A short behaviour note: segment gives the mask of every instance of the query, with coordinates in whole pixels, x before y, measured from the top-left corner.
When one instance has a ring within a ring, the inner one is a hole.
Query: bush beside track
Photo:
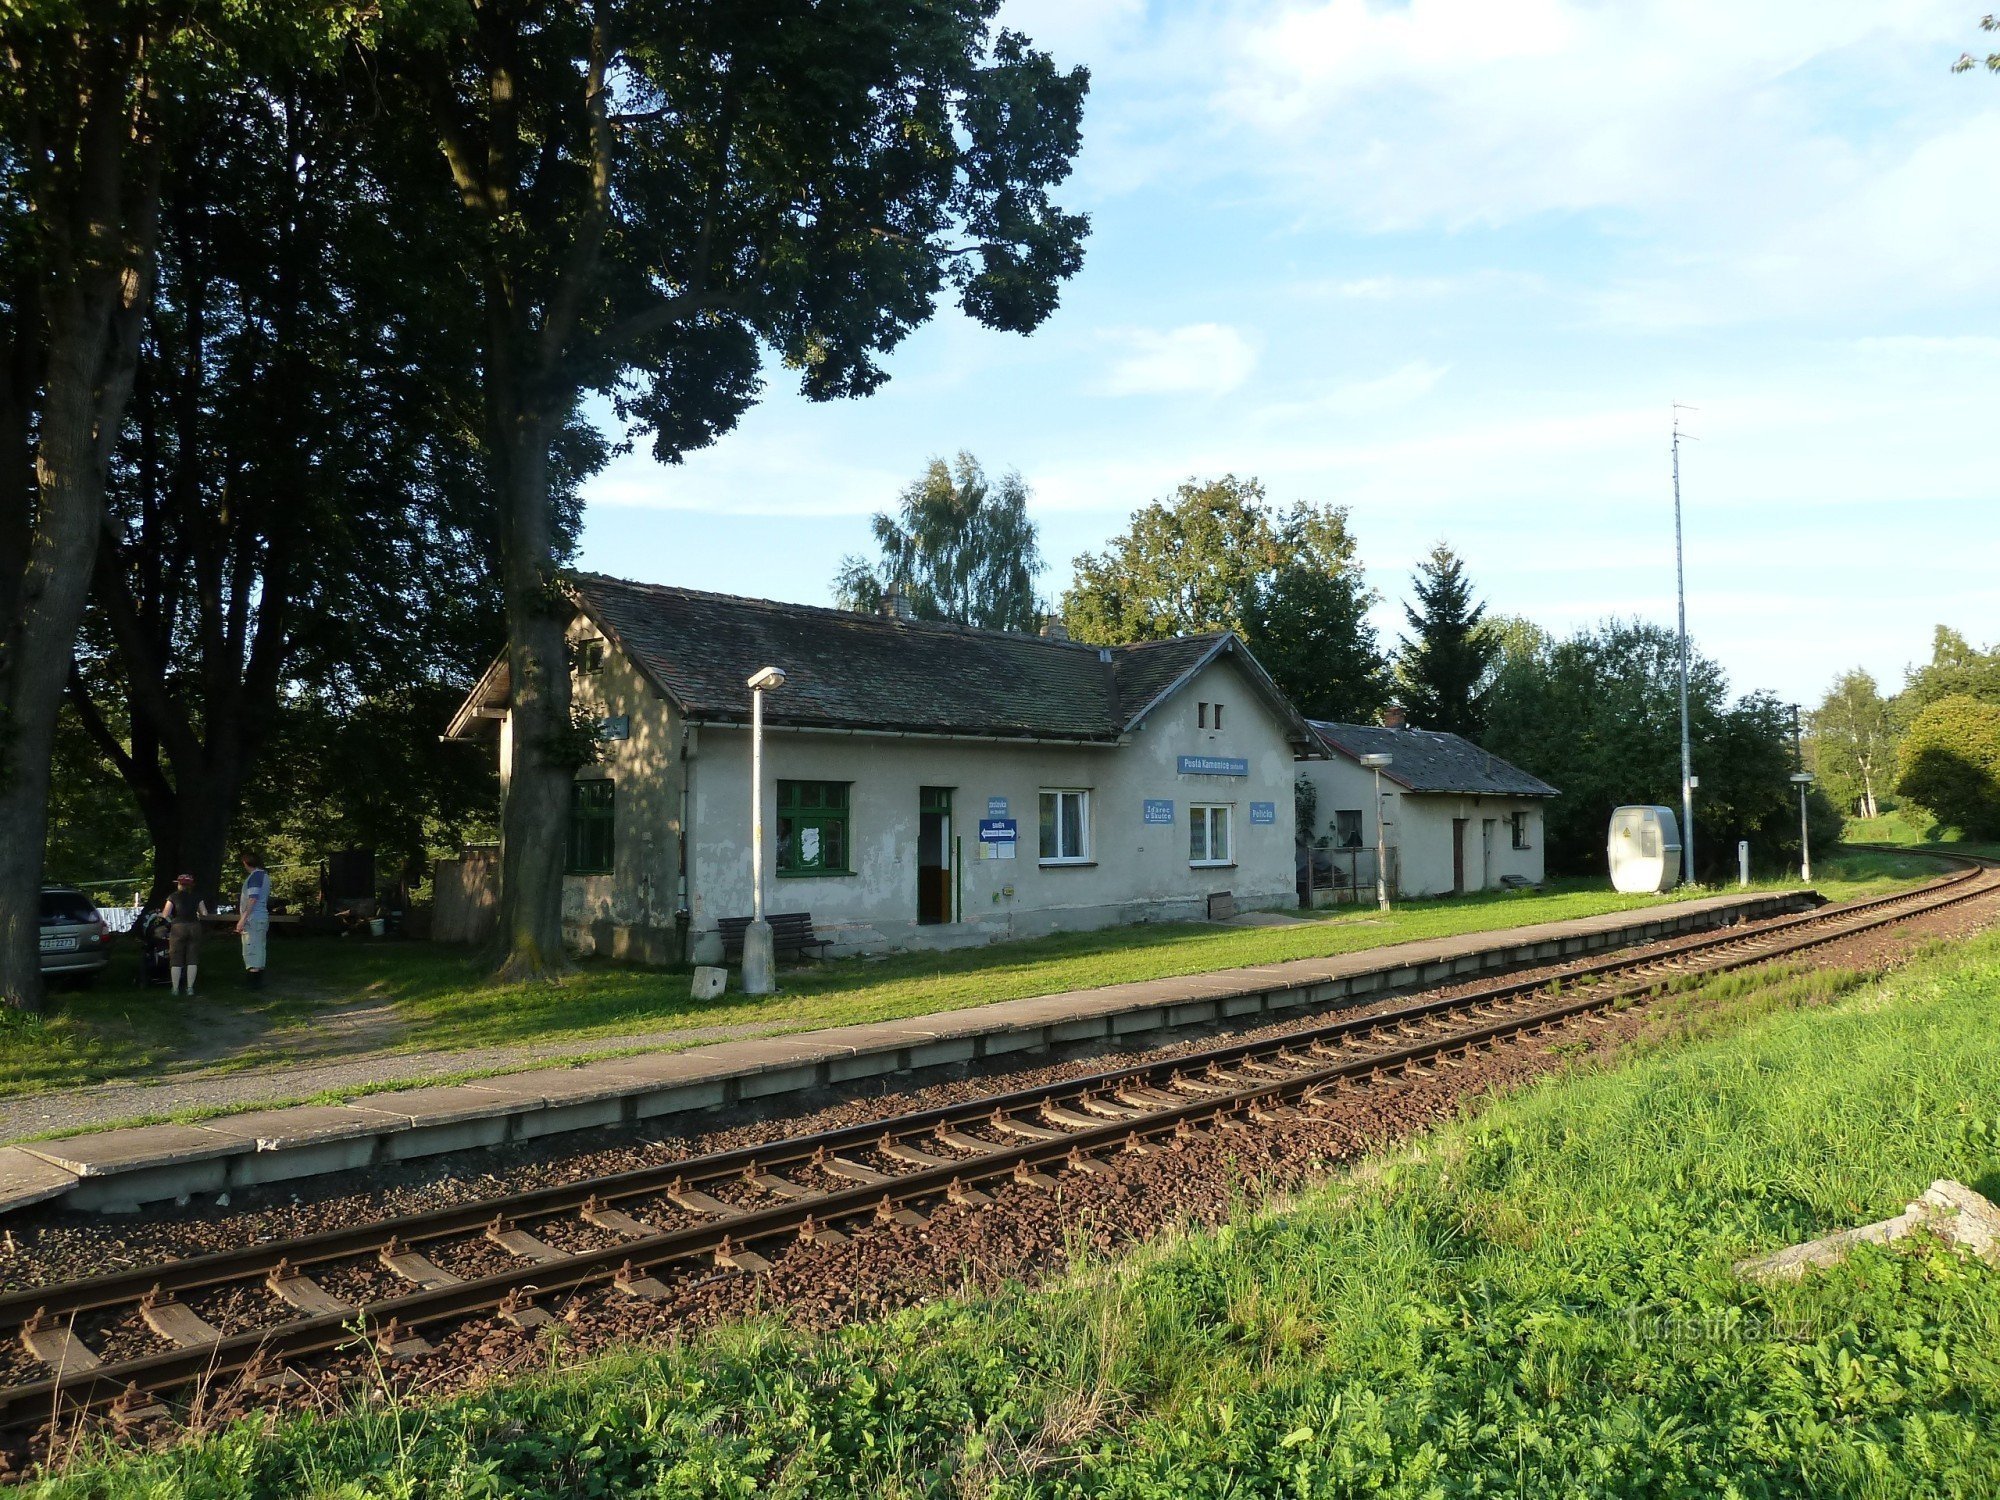
[[[1990,935],[1924,960],[1829,1007],[1799,1010],[1844,982],[1823,970],[1733,975],[1701,993],[1701,1041],[1661,1046],[1629,1067],[1557,1078],[1297,1204],[1076,1276],[1056,1289],[976,1303],[949,1302],[823,1339],[764,1325],[711,1334],[667,1354],[629,1357],[459,1400],[322,1422],[248,1426],[166,1453],[78,1466],[40,1492],[52,1496],[1011,1494],[1150,1496],[1226,1494],[1992,1494],[2000,1491],[2000,1272],[1941,1253],[1870,1251],[1802,1287],[1748,1288],[1728,1271],[1733,1258],[1892,1213],[1934,1176],[1953,1176],[2000,1197],[2000,1059],[1988,998],[2000,979],[2000,937]]]

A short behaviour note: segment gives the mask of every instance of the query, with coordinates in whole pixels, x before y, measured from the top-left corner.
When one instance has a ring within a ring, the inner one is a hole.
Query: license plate
[[[78,947],[78,939],[72,936],[46,937],[40,939],[40,951],[44,953],[75,951]]]

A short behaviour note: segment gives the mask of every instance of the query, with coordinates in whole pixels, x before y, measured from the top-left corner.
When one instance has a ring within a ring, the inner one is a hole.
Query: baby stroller
[[[154,910],[141,913],[133,928],[141,943],[140,987],[171,987],[172,980],[169,956],[169,923],[162,913]]]

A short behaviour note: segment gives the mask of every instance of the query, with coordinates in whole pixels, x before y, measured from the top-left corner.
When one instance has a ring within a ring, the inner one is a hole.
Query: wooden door
[[[1466,858],[1465,835],[1469,818],[1454,818],[1452,822],[1453,834],[1453,894],[1463,894],[1466,888],[1465,873]]]

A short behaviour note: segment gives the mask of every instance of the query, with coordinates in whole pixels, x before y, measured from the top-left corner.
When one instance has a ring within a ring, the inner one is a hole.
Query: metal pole
[[[1807,805],[1807,785],[1802,782],[1799,786],[1799,796],[1802,848],[1802,867],[1801,874],[1802,882],[1809,884],[1812,880],[1809,845],[1809,825]]]
[[[752,758],[752,830],[751,849],[753,868],[753,921],[762,921],[764,917],[764,888],[762,858],[764,839],[762,800],[762,740],[763,736],[762,689],[753,689]]]
[[[1386,880],[1386,852],[1381,783],[1381,771],[1379,767],[1374,772],[1376,810],[1377,814],[1377,866],[1378,910],[1386,912],[1391,908]]]
[[[1680,739],[1681,762],[1683,883],[1694,883],[1695,857],[1693,818],[1693,783],[1689,705],[1689,656],[1686,617],[1679,463],[1680,435],[1676,410],[1673,427],[1673,482],[1678,628]]]

